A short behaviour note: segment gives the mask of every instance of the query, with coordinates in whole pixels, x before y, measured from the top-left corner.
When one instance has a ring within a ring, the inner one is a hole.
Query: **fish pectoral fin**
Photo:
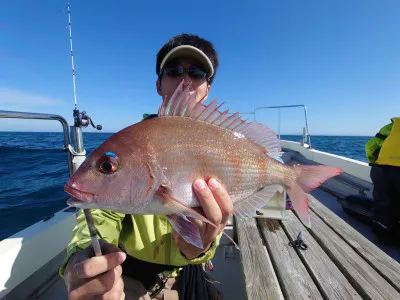
[[[175,214],[173,215],[168,215],[167,217],[170,223],[174,229],[186,242],[191,244],[198,248],[203,249],[203,245],[199,229],[189,218],[185,216],[180,216]]]
[[[263,187],[263,189],[237,203],[234,204],[234,215],[240,217],[247,217],[254,216],[257,210],[258,210],[267,204],[268,201],[274,196],[277,191],[281,191],[283,190],[282,186],[278,185],[271,185]]]
[[[164,208],[171,212],[171,214],[176,214],[182,217],[189,217],[200,220],[215,227],[217,226],[214,224],[201,214],[195,210],[187,206],[181,202],[170,195],[170,191],[168,187],[162,184],[156,193],[159,199],[162,199]]]
[[[197,225],[192,221],[189,218],[197,219],[209,224],[214,227],[218,227],[195,210],[185,205],[168,194],[172,191],[165,185],[161,185],[156,193],[159,199],[162,199],[164,207],[171,211],[171,215],[167,215],[168,220],[174,229],[179,235],[183,237],[185,241],[203,250],[203,245],[199,229]],[[228,239],[232,241],[238,251],[239,247],[231,237],[223,231],[222,232]]]
[[[205,217],[195,210],[185,205],[170,195],[171,191],[167,185],[161,185],[156,193],[157,194],[157,198],[161,200],[164,208],[172,214],[167,216],[169,221],[177,233],[183,237],[185,241],[197,247],[202,249],[203,247],[202,241],[199,230],[195,223],[190,220],[190,218],[197,219],[216,227],[216,225],[214,224]]]

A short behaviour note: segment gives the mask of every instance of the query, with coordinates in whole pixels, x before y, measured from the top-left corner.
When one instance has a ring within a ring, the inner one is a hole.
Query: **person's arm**
[[[365,146],[365,150],[367,158],[370,163],[375,163],[375,162],[377,158],[377,154],[382,145],[382,140],[375,137],[373,137],[367,142]]]
[[[215,252],[217,248],[219,245],[220,240],[222,236],[222,232],[218,234],[212,242],[208,249],[201,253],[196,257],[190,259],[185,256],[185,253],[184,256],[186,257],[189,264],[201,264],[211,260],[214,258]]]
[[[370,163],[375,163],[375,162],[378,157],[380,148],[381,148],[383,143],[386,138],[390,134],[392,127],[392,123],[388,124],[381,128],[379,132],[372,138],[366,143],[365,148],[366,156]]]

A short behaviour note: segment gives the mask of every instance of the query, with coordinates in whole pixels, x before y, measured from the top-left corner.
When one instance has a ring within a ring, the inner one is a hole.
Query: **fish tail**
[[[296,171],[297,175],[296,179],[287,191],[290,198],[293,206],[298,215],[302,221],[306,226],[310,227],[310,219],[308,209],[308,200],[307,195],[313,190],[321,185],[322,183],[331,178],[338,175],[344,171],[339,168],[328,166],[318,166],[296,165],[294,167]]]

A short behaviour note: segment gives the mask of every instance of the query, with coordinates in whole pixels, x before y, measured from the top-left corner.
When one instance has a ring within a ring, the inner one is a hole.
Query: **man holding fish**
[[[325,166],[287,166],[275,160],[281,153],[280,142],[275,133],[263,125],[242,120],[238,113],[231,115],[226,112],[220,112],[216,100],[207,105],[203,104],[207,97],[218,66],[218,56],[212,44],[198,36],[182,34],[173,38],[162,47],[157,56],[156,72],[158,76],[156,84],[158,94],[164,99],[156,115],[124,129],[112,136],[94,151],[67,182],[64,190],[73,197],[67,203],[72,206],[91,209],[97,230],[101,238],[104,256],[94,257],[90,242],[90,237],[82,212],[78,217],[72,240],[68,248],[68,258],[59,272],[64,276],[70,299],[79,299],[86,296],[107,299],[119,299],[129,295],[138,299],[219,299],[223,297],[208,279],[200,265],[212,259],[230,213],[240,217],[250,217],[281,189],[286,189],[294,208],[302,221],[309,226],[308,203],[307,194],[326,180],[341,173],[341,169]]]
[[[203,247],[198,248],[188,243],[180,236],[174,232],[164,216],[156,216],[128,215],[95,209],[92,212],[96,227],[102,239],[101,243],[104,256],[88,258],[92,255],[90,238],[82,212],[78,217],[71,244],[68,247],[68,256],[60,271],[64,276],[71,300],[86,296],[104,295],[104,298],[117,299],[122,298],[124,287],[121,275],[129,272],[122,272],[121,264],[125,261],[128,254],[128,259],[134,269],[136,260],[129,259],[131,255],[139,260],[160,264],[160,268],[153,268],[141,262],[137,263],[139,272],[146,273],[146,269],[157,269],[156,273],[147,275],[153,280],[152,285],[156,284],[156,275],[162,272],[176,275],[177,271],[168,266],[175,266],[179,267],[189,264],[201,264],[211,259],[218,244],[221,232],[224,228],[232,211],[232,202],[225,188],[212,177],[206,182],[202,179],[195,180],[193,187],[202,205],[203,214],[217,226],[215,227],[200,220],[195,221],[201,232]],[[186,86],[191,83],[190,88],[191,92],[197,91],[197,101],[205,101],[208,95],[218,67],[218,56],[212,44],[207,41],[196,36],[183,34],[173,38],[164,45],[157,55],[157,73],[158,77],[156,84],[157,91],[160,96],[171,96],[183,78]],[[148,294],[144,287],[140,287],[137,294]],[[123,243],[125,247],[124,252],[116,246]],[[162,270],[163,265],[168,265],[167,271]],[[188,47],[175,48],[186,44]],[[127,235],[122,239],[121,234]],[[170,289],[172,284],[168,282]]]

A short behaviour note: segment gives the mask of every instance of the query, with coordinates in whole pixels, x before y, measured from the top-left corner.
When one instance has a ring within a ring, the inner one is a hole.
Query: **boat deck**
[[[216,281],[227,299],[263,299],[386,299],[400,299],[400,248],[384,246],[378,244],[369,226],[353,218],[345,213],[340,203],[340,198],[357,193],[361,187],[370,194],[371,185],[362,180],[357,180],[346,173],[328,181],[320,188],[314,190],[309,197],[310,203],[311,228],[306,228],[291,210],[286,211],[286,218],[281,221],[260,218],[234,219],[225,231],[239,242],[240,251],[236,250],[224,236],[213,260],[215,271],[211,274]],[[68,299],[64,282],[57,274],[57,270],[65,254],[65,251],[54,258],[47,272],[40,270],[7,294],[4,299]],[[308,164],[312,163],[296,152],[286,151],[285,162],[289,164],[298,163]],[[298,236],[301,231],[303,242],[308,246],[304,251],[290,245]],[[45,284],[34,285],[38,278],[43,282],[43,278],[49,278]]]
[[[261,219],[254,219],[237,221],[237,231],[241,253],[242,264],[246,285],[247,299],[383,299],[400,299],[400,264],[388,255],[330,210],[314,197],[327,197],[322,190],[317,190],[309,197],[312,229],[306,228],[292,211],[288,211],[285,220],[281,221]],[[295,241],[301,230],[304,243],[309,247],[305,250],[291,246],[290,242]]]
[[[282,221],[270,220],[260,218],[243,220],[236,219],[236,232],[240,248],[237,261],[233,259],[234,255],[226,259],[227,246],[232,252],[232,247],[222,242],[214,262],[217,272],[212,276],[221,283],[220,289],[227,291],[232,288],[232,282],[236,282],[236,290],[234,299],[314,299],[400,299],[400,264],[363,235],[334,213],[317,199],[331,200],[332,196],[322,190],[318,189],[309,196],[311,220],[311,229],[305,227],[292,211],[287,211],[286,218]],[[45,291],[37,299],[67,299],[64,283],[60,277]],[[308,246],[306,250],[295,248],[289,243],[296,240],[301,230],[303,242]],[[237,275],[240,279],[231,277]],[[236,274],[241,270],[243,274]]]

